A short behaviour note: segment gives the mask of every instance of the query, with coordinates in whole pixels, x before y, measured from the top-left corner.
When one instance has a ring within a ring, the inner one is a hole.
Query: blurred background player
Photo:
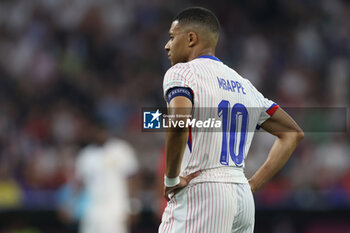
[[[128,142],[117,138],[110,138],[104,127],[96,127],[94,131],[89,133],[95,137],[95,142],[82,149],[78,156],[76,164],[76,179],[81,181],[86,190],[88,199],[88,203],[82,218],[79,232],[84,233],[91,233],[112,232],[125,233],[129,232],[128,227],[128,223],[131,212],[129,193],[128,179],[135,174],[138,168],[138,164],[134,150]]]

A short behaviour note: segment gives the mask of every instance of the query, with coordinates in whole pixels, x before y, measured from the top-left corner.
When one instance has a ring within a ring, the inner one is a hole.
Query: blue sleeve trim
[[[191,153],[192,153],[192,147],[190,139],[189,138],[187,144]]]
[[[278,104],[274,103],[266,110],[266,112],[270,110],[272,108]]]
[[[222,61],[217,58],[217,57],[209,55],[203,55],[197,58],[207,58],[221,62]]]
[[[169,89],[166,96],[167,102],[169,103],[174,97],[181,96],[188,98],[192,103],[193,105],[193,93],[191,89],[190,88],[182,87],[176,87]]]

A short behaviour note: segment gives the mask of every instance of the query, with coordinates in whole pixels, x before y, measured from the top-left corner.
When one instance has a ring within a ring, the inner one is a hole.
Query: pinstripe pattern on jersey
[[[254,202],[249,184],[216,183],[212,182],[206,183],[199,183],[185,188],[169,201],[163,216],[162,222],[159,229],[159,233],[211,233],[215,232],[222,233],[252,233],[254,226]]]
[[[160,225],[159,232],[167,233],[171,233],[172,231],[173,225],[175,220],[174,215],[174,211],[177,205],[177,202],[176,197],[173,197],[170,201],[169,200],[162,216],[162,224]]]
[[[253,232],[254,228],[255,210],[254,201],[252,193],[250,189],[250,186],[245,184],[238,184],[234,187],[236,188],[236,193],[238,198],[237,203],[239,211],[237,211],[235,218],[235,220],[232,227],[232,233],[239,232]]]
[[[222,100],[230,101],[231,107],[236,103],[241,103],[248,109],[248,131],[245,138],[244,155],[244,160],[248,153],[251,142],[257,125],[262,123],[271,116],[265,112],[274,103],[266,98],[259,92],[255,88],[249,81],[243,78],[233,70],[219,61],[210,59],[208,57],[196,59],[186,63],[179,63],[168,70],[164,78],[163,86],[164,88],[164,97],[170,88],[179,86],[188,87],[194,92],[194,109],[193,114],[200,119],[204,119],[208,116],[218,116],[217,107]],[[205,178],[200,175],[191,181],[192,184],[199,182],[225,182],[248,183],[243,173],[244,163],[241,169],[229,171],[224,169],[225,165],[220,164],[220,156],[222,144],[222,132],[210,132],[210,129],[201,129],[201,131],[191,130],[191,144],[188,144],[188,148],[185,152],[183,158],[180,175],[185,176],[199,170],[208,170]],[[228,91],[219,87],[217,77],[226,80],[240,83],[244,88],[246,94]],[[221,177],[227,177],[226,180],[220,179],[216,180],[217,173],[221,173]],[[229,167],[236,167],[236,166],[229,156]]]

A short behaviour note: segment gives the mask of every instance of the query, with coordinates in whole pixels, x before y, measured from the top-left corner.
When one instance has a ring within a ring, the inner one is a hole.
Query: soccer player
[[[130,212],[128,186],[128,180],[137,172],[138,166],[138,162],[133,147],[126,141],[116,138],[110,138],[106,129],[102,126],[92,126],[93,132],[94,142],[82,149],[77,158],[76,165],[76,178],[85,188],[88,201],[85,207],[85,211],[82,215],[82,219],[79,229],[79,233],[93,233],[112,232],[125,233],[129,232],[127,223]]]
[[[185,118],[176,120],[186,120],[186,116],[191,114],[201,116],[208,109],[215,109],[217,115],[222,121],[222,130],[218,132],[211,132],[178,127],[174,127],[166,132],[166,169],[164,179],[165,189],[164,194],[168,201],[159,229],[159,233],[212,233],[253,232],[254,224],[254,202],[252,194],[271,178],[287,161],[299,142],[304,136],[303,132],[290,116],[275,103],[265,98],[248,80],[243,78],[232,69],[227,66],[215,56],[215,48],[218,41],[220,28],[217,18],[211,11],[198,7],[193,7],[184,10],[175,17],[169,30],[170,38],[165,47],[172,65],[165,75],[163,85],[168,108],[168,114],[179,114]],[[249,180],[245,176],[243,171],[245,159],[249,149],[256,127],[260,127],[277,137],[264,163]]]

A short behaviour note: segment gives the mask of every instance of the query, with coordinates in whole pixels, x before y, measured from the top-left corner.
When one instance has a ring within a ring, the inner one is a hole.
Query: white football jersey
[[[193,118],[205,119],[214,117],[222,122],[220,130],[213,130],[213,128],[201,129],[192,129],[189,133],[189,141],[185,151],[182,163],[180,176],[185,176],[196,171],[201,170],[201,175],[193,179],[191,183],[204,182],[221,182],[248,183],[243,171],[244,165],[244,161],[248,153],[256,127],[260,125],[271,116],[279,106],[272,101],[265,98],[248,80],[243,78],[236,72],[224,64],[214,56],[205,55],[186,63],[179,63],[170,68],[165,75],[163,85],[165,98],[169,89],[176,87],[185,87],[190,88],[193,92]]]
[[[134,150],[128,142],[119,139],[114,138],[110,139],[102,146],[89,145],[80,152],[77,158],[76,165],[76,177],[84,182],[90,200],[87,211],[89,215],[100,215],[98,214],[108,215],[107,213],[115,218],[117,216],[121,218],[129,212],[129,203],[127,182],[127,178],[135,173],[138,168],[138,162]]]

